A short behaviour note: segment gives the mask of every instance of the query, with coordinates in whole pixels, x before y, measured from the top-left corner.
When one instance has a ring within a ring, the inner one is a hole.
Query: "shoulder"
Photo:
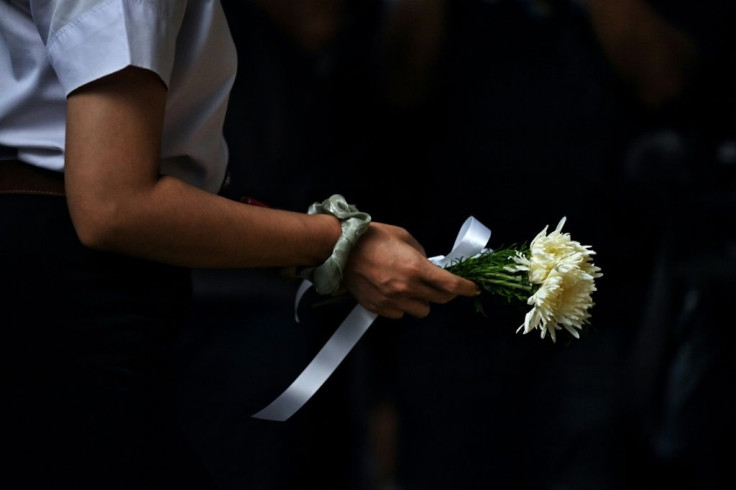
[[[80,86],[131,65],[154,71],[164,82],[168,83],[175,55],[176,41],[188,3],[183,0],[88,0],[82,1],[60,0],[30,1],[33,17],[47,50],[50,62],[67,94]]]

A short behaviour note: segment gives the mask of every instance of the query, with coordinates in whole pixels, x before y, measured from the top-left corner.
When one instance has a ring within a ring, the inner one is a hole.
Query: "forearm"
[[[328,257],[340,233],[339,221],[330,216],[312,216],[302,213],[251,206],[217,196],[191,186],[174,177],[162,177],[149,187],[128,195],[113,196],[106,200],[107,206],[99,206],[99,200],[93,214],[92,209],[86,215],[96,215],[96,223],[86,227],[78,225],[78,231],[83,242],[94,248],[125,253],[172,264],[201,268],[282,267],[317,265]]]

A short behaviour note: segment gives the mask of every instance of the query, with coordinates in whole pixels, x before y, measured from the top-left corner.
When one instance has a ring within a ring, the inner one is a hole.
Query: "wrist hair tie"
[[[353,205],[348,204],[343,196],[339,194],[335,194],[322,202],[315,202],[309,208],[307,213],[312,215],[317,214],[328,214],[336,217],[340,222],[342,231],[329,258],[319,266],[306,268],[301,271],[301,277],[313,283],[316,292],[321,295],[335,294],[340,288],[344,271],[350,252],[360,237],[369,227],[371,220],[371,216],[365,212],[361,212]]]

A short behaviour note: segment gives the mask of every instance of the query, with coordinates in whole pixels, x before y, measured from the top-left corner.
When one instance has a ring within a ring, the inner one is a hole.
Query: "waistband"
[[[65,191],[63,174],[24,163],[17,160],[0,160],[0,194],[23,194],[57,196],[65,196]]]

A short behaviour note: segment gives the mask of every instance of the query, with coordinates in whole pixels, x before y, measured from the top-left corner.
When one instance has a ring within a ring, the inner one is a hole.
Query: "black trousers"
[[[0,447],[4,455],[0,461],[0,487],[10,489],[210,489],[209,479],[176,423],[170,396],[177,326],[188,305],[191,294],[190,271],[121,255],[89,250],[78,241],[63,197],[0,194],[0,321]]]

